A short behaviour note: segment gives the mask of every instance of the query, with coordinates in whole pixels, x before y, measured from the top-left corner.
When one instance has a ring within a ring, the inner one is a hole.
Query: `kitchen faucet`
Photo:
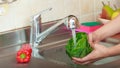
[[[63,24],[65,24],[68,29],[74,29],[78,27],[79,27],[79,23],[77,17],[73,15],[70,15],[61,19],[55,24],[47,29],[45,31],[41,32],[41,14],[46,11],[49,11],[53,8],[49,8],[45,10],[44,10],[37,14],[33,16],[33,17],[31,25],[30,40],[30,44],[32,48],[33,52],[33,54],[32,52],[33,57],[42,58],[39,54],[39,51],[37,47],[43,39],[44,39],[50,34],[55,31],[57,27]]]

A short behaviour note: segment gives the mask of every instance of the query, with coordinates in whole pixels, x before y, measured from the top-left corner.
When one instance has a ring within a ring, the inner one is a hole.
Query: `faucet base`
[[[43,59],[44,59],[39,53],[39,49],[35,48],[31,48],[33,49],[32,52],[33,50],[32,55],[32,57]]]

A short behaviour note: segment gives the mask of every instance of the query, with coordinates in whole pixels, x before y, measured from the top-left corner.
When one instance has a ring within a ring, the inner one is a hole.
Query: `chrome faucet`
[[[30,45],[32,46],[33,54],[32,53],[33,57],[42,58],[38,53],[39,51],[37,48],[37,47],[43,39],[44,39],[50,34],[53,32],[54,32],[55,29],[59,26],[63,24],[65,24],[67,28],[73,29],[77,27],[79,27],[79,23],[77,17],[73,16],[75,15],[70,15],[66,17],[65,17],[60,20],[55,24],[47,29],[45,31],[41,32],[41,14],[46,11],[49,11],[53,8],[49,8],[45,10],[44,10],[37,14],[33,16],[32,24],[31,25],[30,40]]]

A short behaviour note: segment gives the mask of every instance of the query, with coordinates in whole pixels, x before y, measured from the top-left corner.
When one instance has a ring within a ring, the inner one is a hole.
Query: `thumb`
[[[92,40],[92,34],[88,34],[88,42],[91,43],[92,43],[93,38]]]
[[[94,43],[92,33],[88,35],[88,41],[91,47],[94,48]]]

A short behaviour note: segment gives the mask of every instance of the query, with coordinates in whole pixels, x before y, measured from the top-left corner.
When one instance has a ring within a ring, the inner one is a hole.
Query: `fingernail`
[[[75,57],[72,57],[72,59],[75,59]]]

